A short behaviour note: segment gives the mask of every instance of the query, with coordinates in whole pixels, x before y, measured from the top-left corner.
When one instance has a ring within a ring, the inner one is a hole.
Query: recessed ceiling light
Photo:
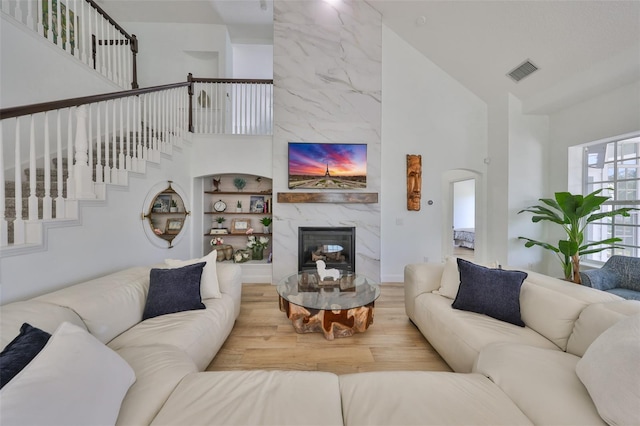
[[[416,19],[416,23],[418,26],[422,26],[426,24],[426,18],[425,16],[421,16]]]

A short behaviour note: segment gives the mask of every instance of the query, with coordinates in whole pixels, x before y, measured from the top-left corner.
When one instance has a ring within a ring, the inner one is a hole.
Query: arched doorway
[[[442,252],[444,257],[455,254],[459,255],[464,249],[463,257],[472,259],[480,262],[484,262],[486,238],[486,218],[484,212],[485,192],[481,173],[475,171],[462,169],[457,169],[443,172],[442,186],[443,201],[442,208]],[[472,215],[462,210],[473,209]]]

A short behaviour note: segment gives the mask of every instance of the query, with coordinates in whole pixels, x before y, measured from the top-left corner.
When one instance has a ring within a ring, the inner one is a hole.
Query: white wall
[[[273,45],[241,44],[235,44],[232,46],[233,56],[233,78],[248,79],[273,79]]]
[[[444,196],[442,186],[443,177],[447,171],[457,169],[475,170],[484,173],[486,169],[483,159],[487,156],[487,107],[485,103],[412,47],[387,27],[383,25],[383,59],[382,74],[383,78],[382,159],[382,229],[381,268],[383,281],[403,281],[403,267],[408,263],[421,262],[426,258],[436,262],[442,260],[443,218]],[[420,211],[406,211],[406,154],[422,154],[422,205]],[[434,200],[433,205],[427,205],[428,200]]]
[[[136,35],[139,43],[138,64],[138,80],[140,87],[146,87],[186,81],[188,72],[192,72],[195,77],[215,78],[220,77],[229,77],[233,65],[230,61],[232,57],[230,41],[226,27],[221,25],[202,24],[155,23],[139,22],[126,22],[122,25],[132,34]]]
[[[527,213],[518,214],[522,209],[532,205],[539,204],[538,199],[552,196],[548,192],[548,174],[546,170],[548,159],[548,116],[527,115],[522,112],[522,102],[513,95],[509,95],[508,136],[509,140],[508,203],[508,240],[505,245],[508,253],[507,258],[499,259],[511,267],[516,267],[537,270],[542,270],[545,250],[537,247],[531,248],[524,247],[524,241],[517,238],[522,236],[538,240],[545,240],[544,226],[540,223],[534,224],[531,220],[531,214]]]
[[[453,183],[453,228],[475,228],[475,180],[471,179]]]
[[[84,64],[56,46],[47,42],[2,12],[0,16],[0,107],[18,106],[117,91],[122,89],[97,73],[88,65]],[[16,84],[16,82],[29,82],[24,84]]]
[[[164,156],[160,165],[147,164],[147,175],[130,174],[128,187],[109,186],[105,202],[81,202],[79,226],[55,228],[45,231],[47,251],[25,255],[0,258],[0,304],[27,298],[128,267],[158,263],[167,258],[187,259],[201,254],[192,252],[189,244],[193,236],[192,217],[188,215],[183,232],[188,233],[172,249],[160,248],[146,237],[143,226],[149,226],[141,218],[141,213],[149,207],[143,204],[150,190],[157,185],[172,179],[175,186],[183,189],[187,195],[185,203],[190,210],[194,200],[189,170],[190,153],[174,148],[172,159]]]

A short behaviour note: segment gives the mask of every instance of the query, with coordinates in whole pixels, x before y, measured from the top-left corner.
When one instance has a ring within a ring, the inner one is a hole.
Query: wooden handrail
[[[190,81],[204,83],[230,83],[253,84],[273,84],[273,79],[239,79],[217,78],[207,78],[191,77]]]
[[[187,82],[176,83],[139,89],[129,90],[89,96],[73,98],[57,101],[34,104],[0,109],[0,119],[5,119],[60,109],[87,104],[140,95],[148,93],[182,87],[186,87],[191,83]]]
[[[136,36],[130,35],[106,12],[97,4],[92,0],[84,0],[88,3],[100,14],[108,21],[117,29],[127,38],[131,40],[131,39]]]

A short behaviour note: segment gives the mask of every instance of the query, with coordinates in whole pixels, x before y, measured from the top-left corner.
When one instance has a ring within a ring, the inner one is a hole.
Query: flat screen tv
[[[349,190],[366,188],[367,145],[363,143],[324,143],[288,142],[288,176],[289,180],[288,187],[292,189],[329,189],[333,190],[340,189]]]

